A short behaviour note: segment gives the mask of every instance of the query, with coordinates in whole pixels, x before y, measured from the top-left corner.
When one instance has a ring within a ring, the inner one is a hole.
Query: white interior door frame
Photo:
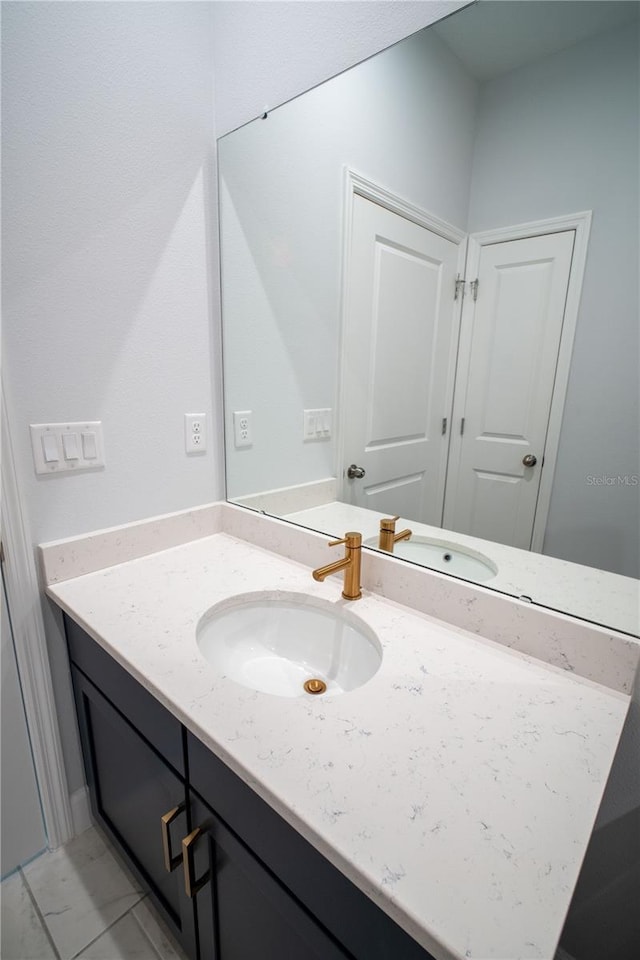
[[[336,458],[334,471],[338,481],[337,488],[341,494],[344,482],[343,472],[345,463],[344,396],[344,387],[346,375],[345,336],[348,308],[347,285],[349,275],[351,246],[353,230],[353,207],[355,195],[376,203],[388,210],[427,229],[459,246],[458,263],[458,273],[463,277],[467,255],[467,233],[427,211],[345,165],[343,183],[342,226],[342,251],[340,285],[340,322],[338,342],[339,355],[338,378],[335,407],[338,412],[335,452]]]
[[[545,533],[555,470],[574,341],[581,296],[592,216],[592,211],[584,211],[573,214],[500,228],[469,235],[467,278],[473,280],[477,276],[482,246],[572,230],[576,231],[564,317],[544,452],[544,468],[541,475],[530,550],[541,552]]]
[[[74,837],[74,828],[58,723],[42,614],[40,608],[40,595],[32,546],[22,506],[15,470],[6,400],[3,387],[1,398],[2,415],[2,541],[5,558],[5,581],[14,634],[16,657],[49,848],[56,848]]]

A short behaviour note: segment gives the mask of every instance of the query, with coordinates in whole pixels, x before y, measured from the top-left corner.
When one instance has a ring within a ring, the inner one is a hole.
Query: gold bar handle
[[[161,824],[163,851],[165,869],[170,873],[177,867],[182,860],[182,854],[172,855],[171,847],[170,824],[185,810],[185,804],[181,803],[166,813],[161,817]]]
[[[194,872],[194,858],[195,846],[198,839],[202,834],[201,828],[197,826],[188,836],[182,840],[183,862],[185,889],[186,897],[193,898],[198,892],[208,881],[210,877],[210,871],[207,871],[200,880],[196,881],[193,876]]]

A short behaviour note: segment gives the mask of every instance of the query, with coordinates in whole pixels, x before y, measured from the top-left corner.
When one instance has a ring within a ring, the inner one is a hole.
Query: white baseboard
[[[83,786],[70,795],[70,802],[74,836],[77,836],[89,828],[93,823],[90,810],[89,796],[87,787]]]

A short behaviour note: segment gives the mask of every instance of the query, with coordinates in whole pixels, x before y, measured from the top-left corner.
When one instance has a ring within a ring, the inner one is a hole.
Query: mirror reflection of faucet
[[[395,525],[400,516],[396,516],[391,518],[381,519],[380,523],[379,544],[379,549],[389,552],[393,552],[394,544],[399,541],[411,539],[412,534],[412,530],[405,529],[396,534],[395,531]]]

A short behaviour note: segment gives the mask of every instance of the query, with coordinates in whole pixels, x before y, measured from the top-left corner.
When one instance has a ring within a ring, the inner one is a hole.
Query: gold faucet
[[[400,517],[396,516],[392,518],[383,519],[380,521],[379,544],[379,549],[389,552],[393,552],[394,544],[399,541],[411,539],[412,533],[411,529],[406,529],[396,534],[395,531],[395,524]]]
[[[328,576],[340,570],[344,570],[344,583],[342,597],[348,600],[355,600],[361,597],[360,575],[361,571],[361,553],[362,535],[358,532],[347,532],[344,538],[328,542],[330,547],[345,543],[345,555],[342,559],[326,565],[313,571],[312,575],[315,580],[322,581]]]

